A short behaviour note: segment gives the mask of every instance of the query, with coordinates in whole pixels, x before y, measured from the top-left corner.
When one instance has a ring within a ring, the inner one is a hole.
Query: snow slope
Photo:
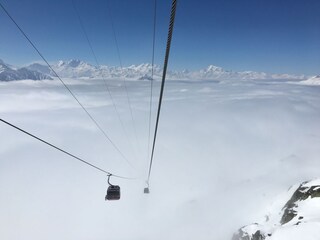
[[[320,179],[316,179],[314,180],[305,182],[297,186],[291,187],[287,194],[284,194],[277,199],[277,202],[282,202],[283,206],[277,210],[273,206],[271,211],[266,216],[266,222],[259,224],[254,224],[246,226],[240,229],[237,234],[234,235],[233,240],[254,240],[258,239],[265,240],[298,240],[302,239],[311,240],[317,240],[320,236]]]
[[[107,183],[106,176],[0,123],[0,238],[14,240],[28,239],[43,240],[128,239],[132,240],[191,239],[229,240],[236,229],[249,223],[263,222],[267,213],[278,213],[291,194],[277,198],[293,184],[319,177],[320,135],[319,121],[320,117],[320,88],[278,81],[260,80],[237,81],[167,81],[151,178],[150,195],[143,195],[148,166],[147,151],[150,81],[127,81],[127,87],[133,110],[138,142],[136,142],[125,90],[121,80],[107,80],[125,128],[124,132],[102,79],[65,79],[70,88],[134,166],[133,170],[89,120],[83,111],[58,81],[21,81],[0,83],[0,113],[1,117],[105,169],[121,175],[143,177],[133,181],[111,178],[111,183],[121,185],[121,200],[116,202],[104,202]],[[152,115],[154,123],[160,84],[157,80],[154,84],[154,98]],[[276,199],[282,200],[269,210],[268,206]],[[313,228],[314,221],[305,228]]]

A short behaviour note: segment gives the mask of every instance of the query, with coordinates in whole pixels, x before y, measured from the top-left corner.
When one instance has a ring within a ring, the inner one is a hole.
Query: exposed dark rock
[[[285,205],[283,209],[284,213],[281,219],[281,223],[282,225],[287,223],[292,220],[296,215],[297,217],[297,210],[296,212],[297,202],[299,201],[303,201],[309,198],[320,197],[320,187],[319,185],[308,187],[304,185],[308,182],[303,182],[294,193],[291,198]]]
[[[283,214],[279,215],[280,219],[270,225],[268,217],[265,225],[260,225],[256,223],[240,228],[237,233],[233,234],[232,240],[268,240],[277,229],[282,228],[282,225],[287,224],[286,226],[296,226],[301,225],[307,223],[304,219],[308,219],[308,216],[301,215],[299,211],[300,202],[307,201],[303,203],[308,205],[308,200],[315,198],[320,198],[320,188],[319,181],[315,180],[314,182],[311,181],[302,183],[296,190],[291,197],[286,203],[282,209]],[[314,210],[319,212],[319,208]]]
[[[265,238],[265,236],[258,230],[254,235],[253,233],[252,240],[264,240]]]
[[[245,228],[249,226],[246,226],[239,229],[238,232],[233,235],[232,240],[264,240],[266,238],[265,234],[264,234],[259,230],[254,231],[254,233],[248,233],[247,229]],[[249,227],[254,228],[259,228],[259,225],[257,224],[253,224]]]

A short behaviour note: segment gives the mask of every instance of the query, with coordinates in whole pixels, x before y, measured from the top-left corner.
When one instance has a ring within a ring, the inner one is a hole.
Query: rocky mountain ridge
[[[267,215],[265,223],[256,223],[242,227],[238,231],[233,237],[232,240],[279,240],[277,239],[286,240],[299,240],[303,239],[308,240],[317,240],[320,236],[320,179],[315,179],[315,180],[304,182],[302,184],[290,188],[287,194],[285,194],[286,197],[290,196],[286,203],[284,198],[279,200],[285,201],[283,208],[278,210],[278,212],[272,212]]]
[[[5,63],[1,60],[0,61],[0,81],[5,81],[22,80],[26,79],[35,80],[41,80],[48,79],[52,80],[52,79],[49,75],[23,67],[24,68],[16,68],[10,65]]]

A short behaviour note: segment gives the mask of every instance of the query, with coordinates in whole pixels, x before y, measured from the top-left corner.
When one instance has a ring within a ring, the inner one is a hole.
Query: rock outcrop
[[[298,186],[296,186],[294,191],[289,200],[288,199],[281,210],[280,208],[278,213],[271,213],[272,216],[267,216],[267,220],[261,224],[256,223],[242,227],[233,236],[232,240],[273,240],[277,239],[286,240],[296,240],[300,239],[309,240],[313,240],[320,239],[320,179],[302,183]]]

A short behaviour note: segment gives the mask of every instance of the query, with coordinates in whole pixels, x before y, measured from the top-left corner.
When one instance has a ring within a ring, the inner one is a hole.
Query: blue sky
[[[271,72],[275,73],[320,74],[320,0],[314,0],[240,0],[206,0],[202,1],[190,0],[179,0],[170,64],[169,68],[178,70],[185,69],[193,70],[203,68],[210,64],[237,71],[248,70]],[[55,61],[61,59],[81,59],[94,64],[94,60],[83,34],[70,0],[1,0],[1,1],[38,47],[49,61]],[[119,45],[123,66],[151,61],[153,6],[153,0],[109,0],[109,6],[111,10]],[[115,65],[119,64],[108,11],[108,5],[106,0],[74,0],[80,13],[98,59],[101,64]],[[22,65],[40,59],[35,52],[4,13],[0,10],[0,58],[11,64]],[[156,63],[162,66],[171,1],[158,1],[158,8],[156,50]]]

